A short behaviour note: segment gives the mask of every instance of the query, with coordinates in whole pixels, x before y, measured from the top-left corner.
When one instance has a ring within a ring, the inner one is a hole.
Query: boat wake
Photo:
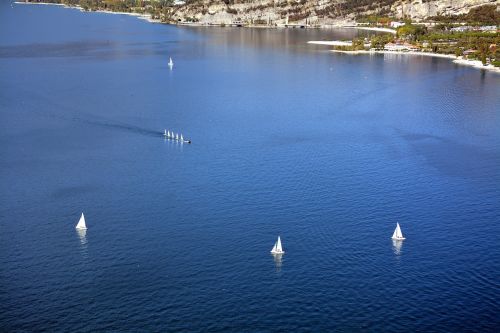
[[[77,107],[61,103],[50,98],[40,93],[25,90],[25,93],[33,97],[33,104],[28,106],[33,107],[34,112],[43,117],[82,124],[86,124],[103,128],[119,130],[147,136],[156,137],[163,134],[160,131],[146,128],[125,123],[115,122],[98,116],[94,114],[87,113]],[[51,106],[54,111],[40,113],[36,107],[36,105],[40,103]],[[74,116],[67,113],[75,114]]]
[[[145,128],[137,126],[125,124],[107,122],[103,121],[95,121],[79,119],[74,119],[88,124],[103,127],[130,132],[147,136],[157,137],[163,133],[160,131]]]

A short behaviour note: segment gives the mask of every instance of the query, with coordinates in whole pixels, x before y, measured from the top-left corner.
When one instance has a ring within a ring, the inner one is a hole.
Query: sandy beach
[[[456,58],[456,59],[452,61],[456,64],[470,66],[480,69],[483,69],[492,71],[500,74],[500,68],[492,65],[483,65],[481,61],[475,60],[469,60],[461,58]]]
[[[308,41],[308,44],[324,45],[331,46],[351,46],[353,42],[349,41]]]

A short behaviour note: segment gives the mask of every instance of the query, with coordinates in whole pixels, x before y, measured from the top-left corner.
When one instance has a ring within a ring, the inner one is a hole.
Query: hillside
[[[262,0],[258,1],[246,0],[188,0],[185,4],[175,7],[170,16],[171,21],[189,21],[213,24],[229,24],[233,22],[238,22],[258,24],[290,24],[294,23],[318,25],[333,24],[344,24],[355,21],[356,17],[376,14],[400,18],[406,17],[416,21],[424,20],[429,17],[441,15],[455,15],[467,13],[470,9],[487,4],[499,5],[500,1],[496,0],[417,0],[409,1],[387,0],[302,0],[296,1],[276,0]]]
[[[231,24],[276,26],[296,24],[314,26],[341,25],[351,24],[369,17],[381,17],[393,19],[401,19],[406,18],[416,22],[422,21],[432,17],[451,17],[451,19],[460,19],[472,9],[487,5],[498,10],[500,0],[188,0],[184,1],[180,0],[24,0],[28,2],[46,2],[61,3],[72,6],[79,6],[85,10],[103,10],[149,14],[155,19],[163,22],[174,23],[195,23],[212,25],[227,25]],[[498,18],[489,24],[500,25]]]

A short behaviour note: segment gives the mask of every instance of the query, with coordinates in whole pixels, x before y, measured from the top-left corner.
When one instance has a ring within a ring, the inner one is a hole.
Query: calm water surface
[[[53,6],[13,5],[0,3],[0,332],[85,332],[98,331],[135,332],[203,331],[208,332],[495,332],[500,328],[500,75],[456,65],[445,59],[402,56],[351,56],[330,54],[327,48],[307,45],[306,40],[354,37],[354,30],[193,29],[152,24],[128,16],[85,13]],[[163,140],[161,134],[164,128],[184,133],[194,144],[181,145]],[[408,240],[394,245],[390,237],[398,220]],[[268,253],[280,234],[286,254],[280,259]],[[83,210],[89,228],[86,233],[76,233],[74,226]],[[166,66],[170,55],[176,62],[172,71]]]

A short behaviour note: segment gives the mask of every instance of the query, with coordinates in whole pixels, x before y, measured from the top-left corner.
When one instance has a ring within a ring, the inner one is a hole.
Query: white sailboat
[[[80,218],[80,219],[77,225],[76,224],[76,229],[85,230],[87,229],[84,216],[83,211]]]
[[[283,254],[284,252],[282,248],[282,246],[280,236],[278,236],[278,238],[275,244],[270,252],[273,254]]]
[[[172,68],[174,64],[172,59],[170,56],[169,59],[168,65],[171,69]]]
[[[404,240],[405,238],[402,233],[399,223],[397,223],[397,225],[393,234],[392,237],[393,240]]]
[[[183,142],[184,142],[183,136],[181,133],[180,137],[180,141]]]
[[[164,137],[168,138],[168,134],[166,128],[164,131]]]
[[[177,140],[178,142],[179,138],[178,132],[175,136],[175,140]]]

